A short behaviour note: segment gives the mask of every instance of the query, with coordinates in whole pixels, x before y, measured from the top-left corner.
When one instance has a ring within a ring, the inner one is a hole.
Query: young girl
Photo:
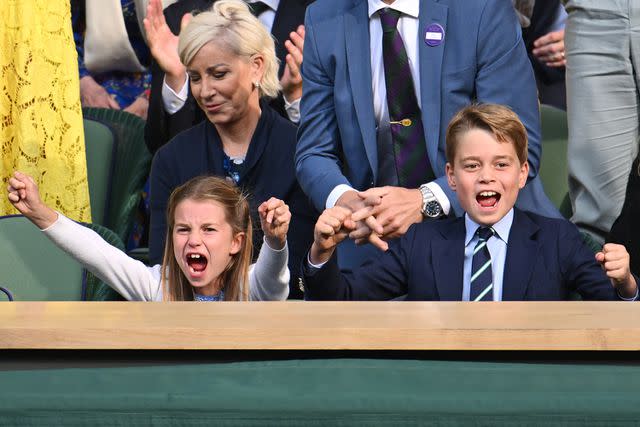
[[[8,184],[8,198],[15,207],[38,227],[55,243],[128,300],[155,301],[200,301],[283,300],[287,298],[289,289],[288,252],[286,238],[291,215],[288,207],[283,201],[273,198],[259,205],[259,214],[265,240],[256,263],[251,265],[252,227],[247,200],[235,186],[218,177],[196,177],[178,188],[169,196],[167,238],[162,266],[147,267],[110,245],[91,230],[72,221],[48,207],[40,199],[37,186],[31,177],[16,171]]]

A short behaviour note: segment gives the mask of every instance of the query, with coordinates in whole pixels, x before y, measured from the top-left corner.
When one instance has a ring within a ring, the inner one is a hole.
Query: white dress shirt
[[[413,80],[416,97],[419,106],[421,107],[420,86],[420,74],[418,52],[419,12],[419,2],[414,0],[396,0],[389,5],[380,0],[368,0],[368,5],[372,84],[374,113],[379,133],[383,132],[391,142],[391,133],[386,95],[386,86],[384,68],[382,41],[382,28],[378,11],[385,8],[391,8],[402,13],[398,21],[397,28],[403,40]],[[434,181],[427,184],[442,207],[445,214],[450,212],[450,202],[442,189]],[[342,184],[335,187],[329,195],[326,202],[326,208],[333,207],[337,201],[346,191],[353,190],[350,186]]]

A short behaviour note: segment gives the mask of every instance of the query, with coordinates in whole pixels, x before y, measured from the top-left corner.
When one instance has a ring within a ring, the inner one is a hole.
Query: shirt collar
[[[279,4],[279,0],[260,0],[261,1],[272,9],[274,12],[277,11],[278,6]],[[245,1],[250,4],[255,2],[259,0],[246,0]]]
[[[386,4],[381,0],[368,0],[368,12],[370,20],[375,13],[381,9],[385,8],[389,8],[394,9],[412,17],[417,19],[419,16],[419,2],[415,0],[396,0],[390,5]]]
[[[512,226],[514,215],[514,211],[512,207],[506,215],[497,222],[492,227],[496,233],[495,236],[508,243],[508,238],[511,226]],[[465,243],[465,247],[467,247],[475,235],[476,231],[481,226],[471,219],[468,214],[465,213],[465,226],[466,230]]]

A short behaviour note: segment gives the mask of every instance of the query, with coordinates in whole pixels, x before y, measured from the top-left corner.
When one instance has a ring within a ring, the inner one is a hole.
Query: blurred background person
[[[0,33],[0,54],[3,94],[0,98],[2,159],[0,163],[0,176],[5,187],[14,170],[19,169],[32,174],[41,190],[42,199],[73,220],[91,222],[81,107],[80,103],[77,67],[69,3],[62,0],[5,0],[0,3],[1,28]],[[0,215],[17,213],[6,199],[0,202]]]

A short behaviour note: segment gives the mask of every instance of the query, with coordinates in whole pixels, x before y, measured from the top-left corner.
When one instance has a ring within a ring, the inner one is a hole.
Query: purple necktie
[[[401,12],[388,8],[379,10],[383,33],[383,56],[387,97],[395,161],[400,186],[411,188],[416,188],[423,183],[433,180],[434,176],[426,149],[425,139],[420,110],[416,98],[412,76],[405,47],[400,34],[397,30],[397,25]]]

